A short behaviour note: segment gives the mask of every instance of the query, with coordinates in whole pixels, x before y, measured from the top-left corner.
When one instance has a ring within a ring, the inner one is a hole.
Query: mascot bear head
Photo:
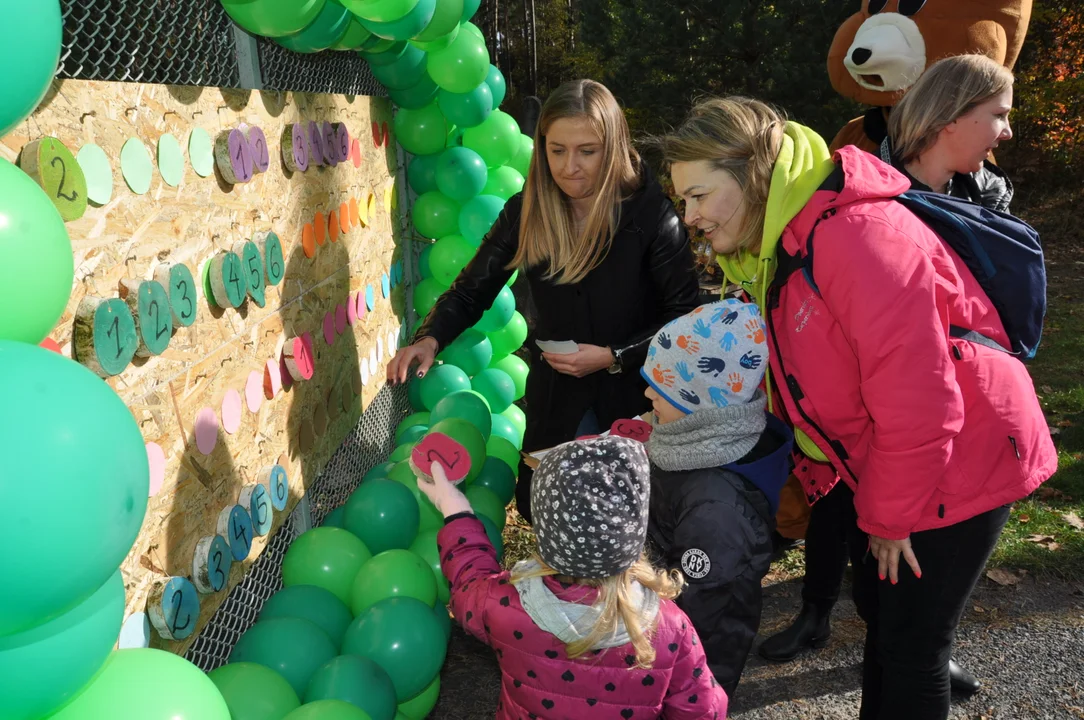
[[[836,33],[828,55],[828,69],[833,88],[843,96],[874,108],[864,116],[851,121],[833,141],[833,149],[846,144],[855,144],[869,150],[876,148],[885,135],[885,113],[933,62],[948,56],[969,53],[983,53],[1012,69],[1021,49],[1031,15],[1032,0],[862,0],[861,9],[846,20]]]

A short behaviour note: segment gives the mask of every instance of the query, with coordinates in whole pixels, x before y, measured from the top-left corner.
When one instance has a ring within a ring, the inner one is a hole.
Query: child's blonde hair
[[[621,573],[603,579],[573,578],[562,575],[548,565],[537,554],[532,557],[536,563],[525,572],[513,570],[511,580],[513,584],[533,578],[555,576],[562,580],[597,588],[599,593],[594,606],[601,609],[599,619],[589,635],[566,645],[566,654],[574,660],[592,650],[601,639],[610,636],[618,630],[619,623],[623,623],[634,648],[637,662],[634,667],[650,669],[657,655],[651,641],[655,626],[655,620],[648,626],[644,627],[633,598],[633,583],[637,582],[663,599],[674,600],[684,587],[684,577],[676,570],[659,570],[652,565],[645,552],[638,561]]]

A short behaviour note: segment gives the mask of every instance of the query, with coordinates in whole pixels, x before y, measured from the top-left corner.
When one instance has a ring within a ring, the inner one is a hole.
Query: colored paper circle
[[[158,164],[159,171],[165,183],[172,187],[177,187],[183,179],[184,169],[184,158],[178,141],[173,135],[166,133],[159,138],[157,150]]]
[[[326,239],[327,225],[327,220],[323,213],[319,211],[314,216],[313,224],[317,245],[323,245]]]
[[[335,327],[335,322],[333,314],[330,311],[325,314],[322,327],[323,331],[323,336],[327,345],[331,346],[336,338]]]
[[[118,298],[114,298],[99,303],[95,310],[93,321],[93,346],[97,361],[106,377],[116,375],[123,371],[131,361],[138,347],[137,333],[134,319],[126,303]]]
[[[118,641],[118,649],[122,650],[129,649],[141,649],[150,647],[151,631],[149,619],[145,612],[136,612],[128,616],[122,625]]]
[[[375,306],[375,296],[373,288],[371,284],[366,286],[365,293],[365,300],[366,306],[369,311],[372,311]]]
[[[265,306],[265,292],[266,276],[261,253],[255,242],[250,240],[243,243],[241,255],[246,282],[247,293],[260,308]]]
[[[365,318],[367,311],[364,293],[363,292],[359,292],[356,297],[356,309],[357,317],[360,321]]]
[[[263,384],[264,396],[268,399],[273,399],[282,389],[282,379],[281,375],[280,362],[273,360],[268,360],[265,364],[263,379]]]
[[[355,168],[360,168],[362,159],[359,140],[355,138],[352,140],[351,147],[351,160]]]
[[[156,630],[166,639],[181,640],[191,635],[194,631],[198,622],[200,605],[196,587],[185,577],[173,577],[165,585],[160,602],[149,607],[150,619]]]
[[[18,162],[19,166],[40,186],[57,209],[64,221],[72,221],[80,218],[85,214],[87,205],[87,189],[86,180],[82,169],[68,148],[58,138],[46,137],[29,144],[23,149]]]
[[[322,149],[326,164],[334,167],[338,165],[340,161],[337,149],[337,141],[335,129],[330,122],[325,121],[321,124],[320,129],[322,137]]]
[[[390,279],[388,273],[382,273],[381,282],[382,295],[385,298],[389,297],[390,293]]]
[[[219,422],[214,410],[208,407],[203,407],[196,416],[194,431],[197,448],[204,455],[209,455],[214,449],[217,443]]]
[[[191,131],[189,139],[189,158],[195,172],[201,177],[208,177],[214,173],[214,161],[213,144],[210,136],[204,129],[197,127]]]
[[[134,137],[128,140],[124,145],[121,152],[121,162],[122,174],[129,187],[134,193],[142,195],[149,191],[153,174],[153,168],[150,155],[142,141]]]
[[[242,403],[240,395],[236,390],[230,389],[226,393],[223,399],[222,406],[222,426],[224,431],[230,434],[234,434],[240,427],[242,408]]]
[[[340,304],[336,306],[335,313],[335,329],[337,334],[341,334],[345,331],[347,323],[347,312],[345,306]]]
[[[197,543],[193,558],[193,572],[192,577],[197,590],[204,593],[216,592],[224,589],[228,582],[230,570],[233,562],[231,549],[226,540],[220,535],[205,536]]]
[[[320,125],[314,121],[310,121],[307,127],[309,155],[310,164],[318,166],[325,166],[325,162],[324,143]]]
[[[378,363],[376,349],[370,349],[369,362],[369,369],[372,376],[376,375]]]
[[[288,478],[285,469],[280,465],[275,465],[271,469],[268,479],[269,490],[273,508],[277,511],[284,511],[287,507],[289,496]]]
[[[87,185],[87,196],[90,202],[99,206],[107,204],[111,201],[113,193],[113,181],[112,166],[109,158],[101,147],[95,144],[86,144],[81,148],[77,157],[77,161],[83,172]]]
[[[149,498],[158,494],[164,482],[166,461],[164,452],[158,444],[153,442],[149,442],[145,444],[148,457],[150,475]]]
[[[270,161],[270,157],[268,145],[266,137],[263,131],[258,127],[250,127],[247,131],[247,139],[249,143],[255,173],[262,173],[268,170]]]
[[[351,326],[353,326],[357,320],[357,309],[356,305],[357,301],[356,295],[351,294],[347,299],[346,312],[347,323]]]
[[[246,404],[250,412],[254,413],[258,413],[261,407],[264,397],[263,375],[256,371],[251,371],[248,377],[245,388],[245,394]]]
[[[377,337],[377,361],[382,363],[384,352],[384,345],[382,337]]]
[[[251,491],[248,498],[247,507],[252,521],[253,533],[257,536],[265,536],[270,531],[273,521],[273,512],[270,494],[262,484],[251,485]]]
[[[247,510],[240,505],[234,505],[225,509],[220,513],[218,521],[218,534],[223,536],[229,544],[233,560],[239,562],[245,560],[249,555],[253,539],[253,529],[251,516]]]
[[[268,232],[263,240],[264,254],[264,263],[266,271],[266,285],[276,286],[280,283],[284,275],[285,267],[281,241],[275,232]]]
[[[337,242],[340,232],[340,227],[336,209],[329,212],[328,221],[328,234],[331,241],[333,243]]]
[[[308,259],[314,257],[316,248],[314,223],[307,223],[303,226],[302,239],[302,248],[305,255]]]
[[[240,129],[233,129],[226,134],[225,146],[228,153],[227,157],[218,156],[220,171],[227,182],[246,183],[252,179],[255,169],[252,151],[247,137]]]
[[[367,386],[369,379],[369,373],[368,364],[363,356],[362,357],[359,370],[360,370],[362,384]]]
[[[191,271],[184,263],[177,263],[170,266],[168,281],[169,281],[168,291],[172,314],[174,322],[182,326],[191,326],[196,320],[196,310],[197,288]]]
[[[155,280],[147,280],[138,285],[137,306],[141,343],[141,354],[159,355],[168,347],[173,329],[173,314],[169,296],[165,288]]]

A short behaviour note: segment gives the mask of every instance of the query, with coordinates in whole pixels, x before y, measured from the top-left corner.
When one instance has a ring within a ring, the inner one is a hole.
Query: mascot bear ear
[[[882,108],[891,107],[931,63],[948,56],[969,53],[983,53],[1012,68],[1020,51],[1031,15],[1032,0],[862,0],[860,11],[846,19],[837,31],[828,54],[828,70],[832,86],[840,94],[864,105]],[[858,118],[846,127],[833,143],[833,148],[852,142],[872,151],[879,143],[879,139],[866,137],[866,128],[883,127],[884,123]]]

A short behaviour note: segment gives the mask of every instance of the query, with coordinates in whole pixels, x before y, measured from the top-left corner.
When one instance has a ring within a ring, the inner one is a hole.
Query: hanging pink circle
[[[335,318],[331,311],[325,314],[323,321],[323,336],[328,346],[332,345],[336,339],[335,326]]]
[[[219,426],[219,422],[214,410],[208,407],[203,407],[196,416],[194,433],[198,450],[205,455],[209,455],[216,447]]]
[[[148,442],[146,445],[150,471],[150,475],[149,498],[157,495],[163,485],[165,473],[165,457],[164,452],[158,444],[153,442]]]
[[[346,311],[347,321],[350,326],[352,326],[356,323],[357,319],[356,297],[353,295],[349,295],[346,306]]]
[[[280,379],[282,390],[289,390],[294,382],[287,365],[286,362],[285,354],[282,354],[278,363],[278,368]]]
[[[263,380],[263,386],[264,396],[268,399],[273,399],[282,389],[282,380],[280,367],[280,363],[274,360],[268,360],[265,365]]]
[[[367,313],[367,309],[363,292],[358,292],[356,299],[356,313],[358,320],[364,319]]]
[[[251,371],[248,377],[245,388],[245,394],[246,404],[250,412],[257,413],[262,405],[263,397],[263,378],[260,373],[256,371]]]
[[[345,330],[347,323],[347,313],[346,308],[340,304],[335,307],[335,330],[337,334],[342,334]]]
[[[222,403],[222,426],[225,431],[230,434],[234,434],[240,428],[242,409],[242,400],[240,394],[234,388],[227,391]]]

